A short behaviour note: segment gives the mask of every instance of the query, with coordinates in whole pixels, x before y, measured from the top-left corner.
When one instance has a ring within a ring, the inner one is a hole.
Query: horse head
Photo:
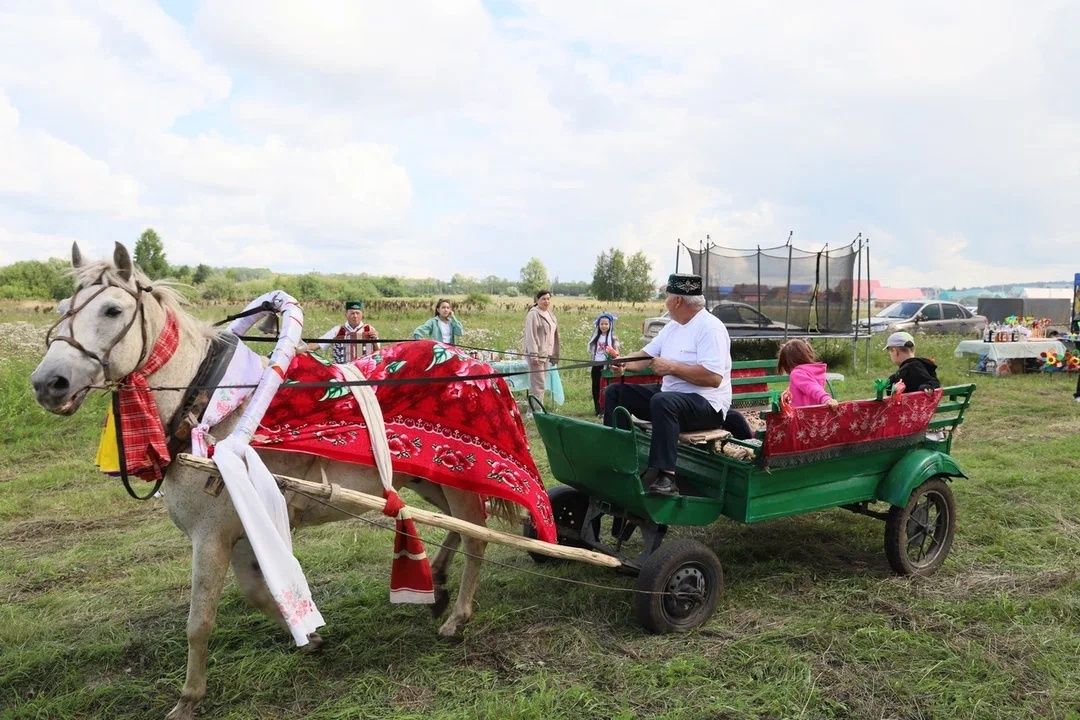
[[[120,380],[141,365],[164,324],[166,315],[162,302],[164,289],[154,289],[149,280],[133,263],[127,249],[117,242],[112,261],[86,261],[75,243],[72,248],[72,273],[78,283],[75,293],[60,305],[61,318],[48,330],[45,356],[30,377],[38,403],[45,409],[56,414],[69,415],[77,411],[91,388]]]

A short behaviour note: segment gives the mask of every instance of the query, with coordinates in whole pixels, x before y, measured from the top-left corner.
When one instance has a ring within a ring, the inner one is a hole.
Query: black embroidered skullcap
[[[697,275],[672,273],[669,277],[666,289],[667,293],[687,296],[702,295],[703,289],[702,278]]]
[[[345,302],[345,310],[363,310],[363,301],[359,300],[350,300]]]

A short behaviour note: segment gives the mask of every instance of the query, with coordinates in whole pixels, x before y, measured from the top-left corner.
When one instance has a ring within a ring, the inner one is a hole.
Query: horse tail
[[[520,526],[523,520],[523,514],[520,506],[510,500],[495,498],[489,498],[487,504],[487,510],[489,517],[496,519],[499,523],[515,527]]]

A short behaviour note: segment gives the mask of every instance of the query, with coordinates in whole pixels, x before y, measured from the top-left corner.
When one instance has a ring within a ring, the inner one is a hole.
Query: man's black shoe
[[[673,475],[664,473],[660,473],[655,481],[648,487],[647,494],[653,496],[678,496],[679,492]]]

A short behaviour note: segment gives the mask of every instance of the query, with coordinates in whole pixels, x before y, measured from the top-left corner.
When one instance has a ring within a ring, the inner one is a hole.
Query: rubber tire
[[[898,574],[904,576],[927,576],[933,574],[943,563],[950,551],[956,531],[956,506],[952,491],[943,476],[935,476],[926,481],[912,492],[905,507],[893,506],[890,510],[886,522],[884,543],[886,556],[891,567]],[[911,559],[907,551],[908,541],[908,531],[907,527],[911,513],[915,508],[929,494],[939,509],[939,523],[944,510],[944,536],[929,561],[916,562]]]
[[[651,632],[658,634],[689,631],[705,623],[713,614],[723,591],[723,571],[719,559],[712,550],[699,542],[687,539],[675,539],[660,546],[645,562],[635,584],[634,609],[635,617],[641,625]],[[703,584],[703,599],[687,608],[669,596],[656,594],[665,592],[673,582],[679,582],[679,574],[683,574],[683,580]],[[692,573],[690,578],[685,576],[686,571]]]
[[[583,548],[587,547],[583,542],[564,533],[565,528],[580,537],[585,515],[589,505],[589,496],[583,492],[565,485],[552,487],[547,493],[551,504],[557,531],[558,544],[562,546]],[[536,563],[567,562],[561,559],[530,552],[529,554]],[[523,529],[523,536],[536,539],[537,533],[531,522],[526,519]]]

